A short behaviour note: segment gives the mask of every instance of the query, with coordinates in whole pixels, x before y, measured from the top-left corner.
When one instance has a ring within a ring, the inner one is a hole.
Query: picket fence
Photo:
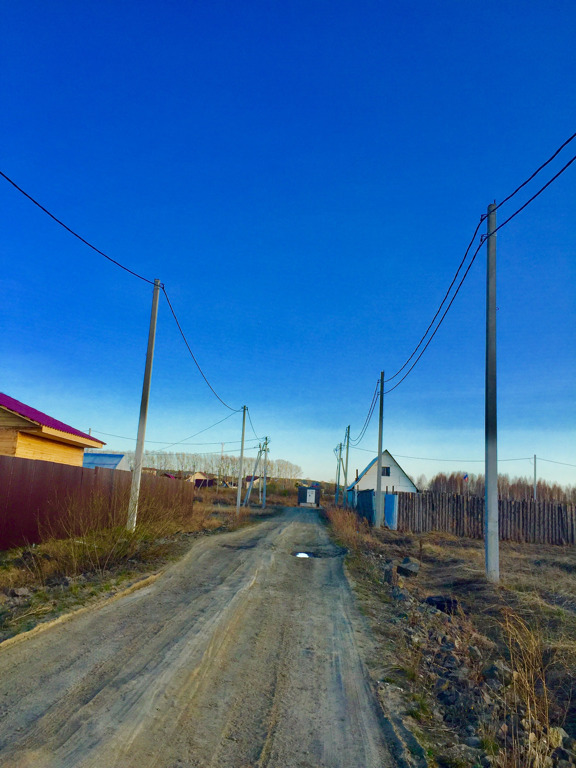
[[[473,496],[443,493],[424,492],[415,494],[398,493],[398,530],[414,532],[442,531],[458,536],[480,539],[484,537],[484,498]],[[560,545],[576,543],[576,506],[550,502],[518,501],[509,499],[499,499],[499,525],[500,539],[524,543],[555,544]]]
[[[82,532],[90,527],[125,524],[132,472],[99,468],[93,469],[0,455],[0,550],[39,542],[50,537],[58,538]],[[192,503],[195,488],[184,481],[142,474],[140,499],[155,504]]]

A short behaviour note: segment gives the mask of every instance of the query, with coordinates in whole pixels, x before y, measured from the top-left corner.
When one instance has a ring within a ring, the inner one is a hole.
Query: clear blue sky
[[[220,396],[235,408],[248,404],[258,434],[270,434],[272,457],[290,459],[318,480],[335,477],[333,449],[349,423],[354,437],[362,426],[380,369],[392,374],[401,366],[430,322],[486,206],[505,197],[575,131],[576,7],[572,1],[512,3],[451,0],[251,2],[226,1],[10,2],[0,2],[0,169],[95,246],[148,278],[161,278],[200,364]],[[151,287],[116,268],[62,229],[0,178],[2,290],[0,348],[3,391],[78,428],[135,438],[151,299]],[[498,235],[498,329],[500,458],[539,456],[576,465],[576,258],[576,163]],[[441,329],[413,373],[385,400],[385,447],[400,456],[464,459],[453,463],[398,459],[412,475],[453,470],[482,471],[483,434],[485,252],[483,248]],[[179,441],[228,415],[197,373],[163,300],[160,309],[148,428],[149,441]],[[502,222],[576,152],[576,140],[528,187],[498,212]],[[239,440],[240,417],[236,415],[196,440]],[[542,478],[576,483],[576,469],[540,461]],[[532,466],[527,460],[500,464],[500,471],[529,475]],[[376,452],[376,418],[360,447]],[[365,467],[371,453],[352,451],[351,470]],[[134,441],[103,437],[113,450],[131,447]]]

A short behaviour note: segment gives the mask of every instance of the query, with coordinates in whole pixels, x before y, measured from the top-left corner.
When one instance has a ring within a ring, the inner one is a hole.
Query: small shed
[[[128,458],[124,454],[115,453],[85,452],[83,458],[83,466],[86,468],[104,468],[118,470],[130,471],[130,466]]]
[[[321,491],[319,486],[304,486],[302,485],[298,487],[298,506],[311,506],[320,507],[320,499]]]
[[[17,400],[0,392],[0,454],[22,458],[67,464],[82,467],[85,448],[101,448],[105,443]]]

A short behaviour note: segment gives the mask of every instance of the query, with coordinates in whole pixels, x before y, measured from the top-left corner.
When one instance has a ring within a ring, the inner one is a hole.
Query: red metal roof
[[[0,393],[0,406],[39,425],[54,429],[100,443],[102,445],[106,444],[97,438],[86,434],[35,409],[3,393]]]

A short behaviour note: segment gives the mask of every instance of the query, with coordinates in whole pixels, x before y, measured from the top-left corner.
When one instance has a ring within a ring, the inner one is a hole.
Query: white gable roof
[[[388,466],[395,471],[390,477],[383,477],[381,486],[383,491],[388,487],[393,487],[395,491],[417,492],[418,490],[405,472],[387,449],[382,452],[382,466]],[[357,486],[359,490],[370,487],[376,490],[377,476],[377,463],[378,457],[375,457],[359,475],[357,479],[349,486],[347,490],[352,490]]]

